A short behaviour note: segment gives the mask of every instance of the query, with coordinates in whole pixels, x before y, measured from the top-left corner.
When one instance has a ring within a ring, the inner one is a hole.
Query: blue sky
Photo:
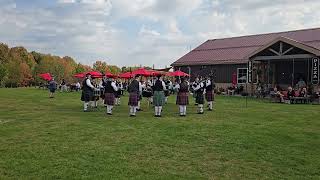
[[[121,66],[144,65],[152,66],[154,64],[156,68],[162,68],[169,65],[189,51],[190,47],[194,48],[208,39],[220,38],[252,34],[283,31],[308,28],[320,27],[320,1],[308,0],[275,0],[271,2],[262,0],[128,0],[0,0],[0,41],[11,46],[24,46],[30,51],[34,50],[44,53],[48,53],[63,56],[71,56],[79,62],[90,65],[97,60],[103,60],[110,64]]]

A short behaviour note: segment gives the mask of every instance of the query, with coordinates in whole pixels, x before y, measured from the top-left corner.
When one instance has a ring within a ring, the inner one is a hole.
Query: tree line
[[[53,75],[58,82],[64,79],[69,83],[75,82],[78,80],[73,77],[74,74],[90,71],[98,71],[104,73],[107,71],[116,74],[133,70],[139,67],[123,67],[119,68],[118,66],[108,64],[104,61],[99,60],[94,62],[92,66],[85,65],[77,62],[72,58],[68,56],[62,57],[57,56],[49,54],[43,54],[35,51],[29,52],[23,47],[14,47],[10,48],[7,44],[0,43],[0,87],[20,87],[31,86],[36,85],[43,81],[38,75],[44,73],[49,73]]]

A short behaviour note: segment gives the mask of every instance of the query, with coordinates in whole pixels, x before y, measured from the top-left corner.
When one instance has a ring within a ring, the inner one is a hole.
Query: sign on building
[[[249,59],[248,66],[248,83],[252,83],[253,68],[252,60],[251,62]]]
[[[313,58],[312,61],[312,74],[311,81],[312,79],[312,84],[317,85],[319,82],[319,58],[315,57],[317,58]]]

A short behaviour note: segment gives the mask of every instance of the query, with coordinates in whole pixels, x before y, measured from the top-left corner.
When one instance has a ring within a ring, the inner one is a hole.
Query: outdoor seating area
[[[275,87],[274,89],[270,91],[270,95],[269,95],[271,103],[272,102],[277,103],[296,104],[320,104],[320,95],[319,97],[320,92],[320,88],[314,89],[316,90],[310,89],[308,89],[305,87],[298,89],[293,89],[290,85],[287,90],[283,90],[279,87]]]

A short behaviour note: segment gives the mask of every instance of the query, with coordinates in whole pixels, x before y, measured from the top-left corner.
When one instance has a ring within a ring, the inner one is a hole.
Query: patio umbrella
[[[111,77],[112,78],[117,77],[117,76],[111,73],[106,71],[105,74],[106,77]]]
[[[85,73],[80,73],[73,75],[75,78],[84,78],[85,77]]]
[[[152,70],[148,70],[151,76],[154,76],[163,75],[164,73],[160,71]]]
[[[49,81],[53,78],[52,77],[50,73],[46,73],[42,74],[39,74],[39,76],[44,80]]]
[[[180,76],[178,77],[182,76],[183,77],[188,76],[189,78],[190,75],[179,70],[176,70],[178,71],[168,73],[168,76],[173,76],[175,77]]]
[[[151,72],[143,68],[140,68],[132,72],[133,75],[138,75],[147,76],[151,76],[152,75]]]
[[[125,72],[127,73],[123,73],[118,76],[121,78],[128,79],[133,78],[133,76],[131,72]]]
[[[86,72],[85,74],[89,73],[93,78],[102,78],[103,74],[102,76],[102,73],[95,71],[89,71],[91,72]]]

